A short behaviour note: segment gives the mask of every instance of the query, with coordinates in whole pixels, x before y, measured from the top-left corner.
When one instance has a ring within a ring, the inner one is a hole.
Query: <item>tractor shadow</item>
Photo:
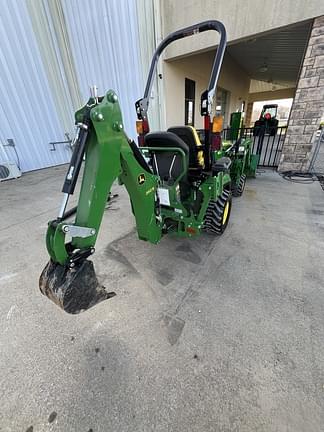
[[[217,238],[203,234],[200,238],[194,239],[182,239],[169,237],[163,238],[159,245],[154,245],[147,242],[140,241],[137,237],[136,233],[133,231],[126,235],[115,240],[106,247],[102,259],[113,261],[118,274],[123,277],[141,278],[161,300],[163,304],[167,303],[171,307],[176,305],[178,297],[182,297],[184,293],[191,286],[197,275],[197,272],[201,272],[208,257],[217,242]]]
[[[194,300],[199,294],[197,290],[198,280],[208,276],[206,263],[219,241],[223,241],[220,238],[204,234],[195,239],[187,239],[171,237],[164,237],[159,244],[155,245],[138,240],[135,230],[109,243],[100,257],[100,268],[108,267],[113,270],[108,274],[102,273],[103,283],[110,289],[121,290],[126,281],[134,280],[134,283],[141,284],[141,289],[150,290],[159,306],[161,313],[160,319],[166,330],[167,337],[171,345],[175,344],[180,336],[185,323],[178,315],[184,303]],[[110,284],[114,277],[114,287]]]

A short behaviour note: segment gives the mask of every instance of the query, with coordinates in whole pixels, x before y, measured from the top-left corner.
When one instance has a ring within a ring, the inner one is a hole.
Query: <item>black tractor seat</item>
[[[221,172],[226,173],[228,173],[232,162],[230,158],[228,157],[222,157],[214,162],[212,166],[212,173],[214,176]]]
[[[152,132],[145,135],[145,146],[150,147],[172,147],[179,148],[184,151],[185,155],[189,155],[189,149],[187,144],[175,134],[170,131],[166,132],[162,131],[160,132]]]
[[[177,135],[183,141],[188,145],[189,151],[189,169],[192,170],[196,169],[200,170],[204,168],[203,147],[201,144],[199,137],[196,131],[193,127],[189,126],[176,126],[168,129],[168,132],[171,132]]]
[[[172,183],[180,177],[183,171],[188,172],[189,150],[188,146],[185,142],[172,132],[152,132],[145,135],[144,142],[145,146],[149,148],[176,148],[182,150],[185,155],[185,162],[180,152],[168,151],[165,150],[161,151],[153,151],[153,158],[152,162],[153,172],[163,180]]]

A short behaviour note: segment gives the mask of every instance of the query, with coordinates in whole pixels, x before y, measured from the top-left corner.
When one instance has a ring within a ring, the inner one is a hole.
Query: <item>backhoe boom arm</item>
[[[58,218],[49,223],[46,240],[47,248],[51,259],[41,275],[40,284],[41,291],[65,309],[64,296],[75,285],[81,293],[86,282],[89,286],[89,271],[96,282],[87,299],[83,295],[80,305],[74,297],[72,314],[93,304],[90,294],[98,291],[99,286],[92,266],[85,262],[88,256],[93,254],[107,200],[112,184],[118,177],[125,186],[129,194],[136,222],[138,234],[141,239],[156,243],[161,239],[162,228],[156,204],[156,193],[158,185],[158,177],[151,172],[141,155],[134,158],[135,148],[124,133],[121,112],[116,94],[110,89],[103,98],[91,98],[86,105],[75,114],[76,123],[79,127],[73,153],[63,187],[64,199]],[[66,209],[69,196],[73,194],[84,156],[85,158],[81,187],[77,205],[75,209],[75,219],[72,223],[66,219],[71,216],[71,211]],[[71,285],[71,274],[74,278]],[[103,291],[99,290],[103,296]]]

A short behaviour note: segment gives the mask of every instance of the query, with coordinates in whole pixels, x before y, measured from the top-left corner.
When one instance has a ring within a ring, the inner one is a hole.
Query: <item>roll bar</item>
[[[147,118],[147,112],[149,103],[149,99],[153,83],[154,76],[156,71],[157,63],[160,56],[164,49],[171,43],[177,40],[199,33],[211,30],[217,31],[220,35],[220,41],[215,55],[210,78],[207,90],[202,94],[201,101],[201,109],[202,115],[209,115],[211,112],[212,103],[217,84],[226,46],[226,31],[224,26],[220,21],[214,20],[208,20],[176,31],[170,34],[164,39],[160,43],[157,48],[152,59],[143,98],[138,100],[135,105],[138,119],[142,120]]]

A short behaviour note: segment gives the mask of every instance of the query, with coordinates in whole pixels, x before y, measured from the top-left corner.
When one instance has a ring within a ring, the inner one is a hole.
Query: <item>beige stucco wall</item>
[[[195,128],[202,128],[203,121],[200,115],[200,97],[202,92],[207,88],[212,64],[214,56],[214,52],[208,52],[172,61],[167,61],[163,62],[163,80],[166,103],[166,127],[184,124],[185,92],[185,78],[193,79],[196,83],[195,123]],[[245,72],[229,55],[225,55],[224,61],[219,80],[218,85],[224,89],[230,91],[230,98],[228,108],[228,113],[235,111],[240,107],[243,100],[247,101],[249,89],[250,80]]]
[[[228,41],[232,41],[247,37],[308,19],[324,14],[324,0],[274,0],[267,2],[260,0],[191,0],[161,0],[161,11],[163,22],[163,32],[165,36],[171,32],[198,22],[210,19],[216,19],[223,22],[227,31]],[[205,32],[205,33],[181,40],[181,42],[172,44],[167,51],[167,57],[172,58],[203,50],[209,49],[217,44],[218,38],[215,32]]]

